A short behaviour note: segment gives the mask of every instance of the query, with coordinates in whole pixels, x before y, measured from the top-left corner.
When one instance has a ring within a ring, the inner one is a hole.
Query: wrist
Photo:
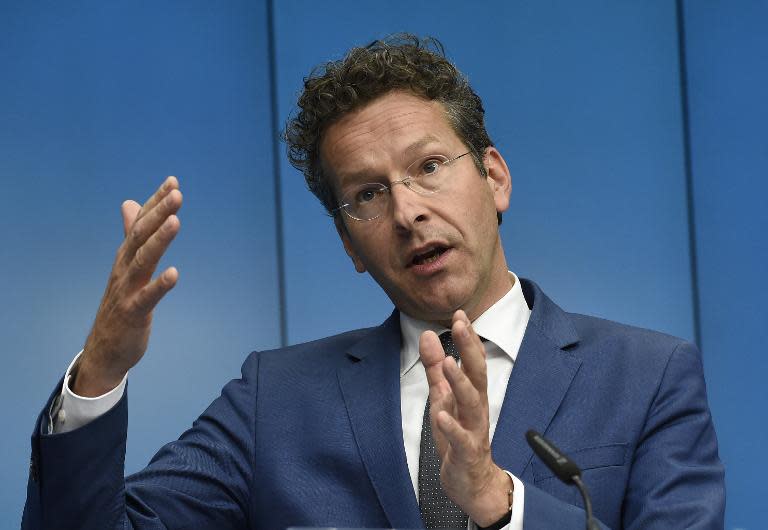
[[[471,518],[477,525],[480,529],[491,529],[495,530],[503,527],[509,523],[513,499],[514,484],[510,476],[499,467],[494,465],[494,470],[492,478],[479,499],[476,515],[470,514]]]
[[[91,398],[101,396],[111,391],[121,384],[125,374],[115,374],[111,375],[95,366],[86,356],[85,351],[82,356],[71,370],[68,385],[71,391],[77,396]]]

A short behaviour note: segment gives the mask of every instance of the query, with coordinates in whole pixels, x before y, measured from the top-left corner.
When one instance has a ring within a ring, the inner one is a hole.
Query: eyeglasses
[[[351,218],[358,221],[369,221],[377,218],[386,212],[389,206],[391,190],[396,184],[402,184],[415,193],[426,196],[438,192],[448,172],[447,168],[453,162],[471,153],[466,152],[453,158],[449,158],[442,155],[427,155],[416,160],[407,167],[404,178],[394,181],[389,185],[381,183],[366,183],[357,185],[343,193],[339,206],[330,212],[334,216],[341,210]]]

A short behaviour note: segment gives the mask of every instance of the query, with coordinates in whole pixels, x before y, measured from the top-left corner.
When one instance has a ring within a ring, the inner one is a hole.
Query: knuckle
[[[466,397],[465,402],[469,408],[475,409],[481,407],[483,403],[478,393],[475,391]]]
[[[138,248],[134,256],[134,261],[136,268],[141,270],[146,267],[146,257],[145,255],[146,251],[143,246]]]
[[[107,286],[107,294],[113,289],[115,285],[119,283],[121,276],[115,268],[113,268],[110,273]]]
[[[134,242],[141,241],[143,233],[139,222],[138,221],[134,223],[134,224],[130,231],[130,237]]]
[[[146,302],[143,296],[136,296],[130,302],[125,309],[125,315],[128,321],[135,321],[141,319],[143,314],[146,312]]]

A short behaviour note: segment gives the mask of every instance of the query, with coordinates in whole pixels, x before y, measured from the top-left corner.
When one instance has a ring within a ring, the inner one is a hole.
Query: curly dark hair
[[[324,131],[343,116],[360,108],[392,90],[402,89],[424,98],[442,103],[450,125],[472,154],[480,174],[487,176],[482,160],[486,148],[493,145],[484,125],[484,110],[481,99],[473,90],[466,79],[446,57],[443,46],[436,38],[420,38],[411,34],[401,33],[377,40],[367,46],[352,48],[343,59],[326,63],[315,68],[304,81],[304,89],[298,101],[298,111],[287,123],[284,134],[288,147],[288,157],[292,165],[304,174],[308,188],[322,203],[329,213],[337,207],[337,201],[333,188],[322,169],[320,147]]]

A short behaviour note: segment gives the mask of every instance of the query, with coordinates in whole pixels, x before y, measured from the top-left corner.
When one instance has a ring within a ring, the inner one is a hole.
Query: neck
[[[515,276],[510,273],[505,264],[503,275],[498,274],[499,280],[489,285],[484,298],[473,306],[460,307],[466,314],[470,322],[473,322],[486,311],[505,296],[511,290],[515,283]],[[432,321],[448,329],[452,328],[453,315],[450,315],[450,318]]]

